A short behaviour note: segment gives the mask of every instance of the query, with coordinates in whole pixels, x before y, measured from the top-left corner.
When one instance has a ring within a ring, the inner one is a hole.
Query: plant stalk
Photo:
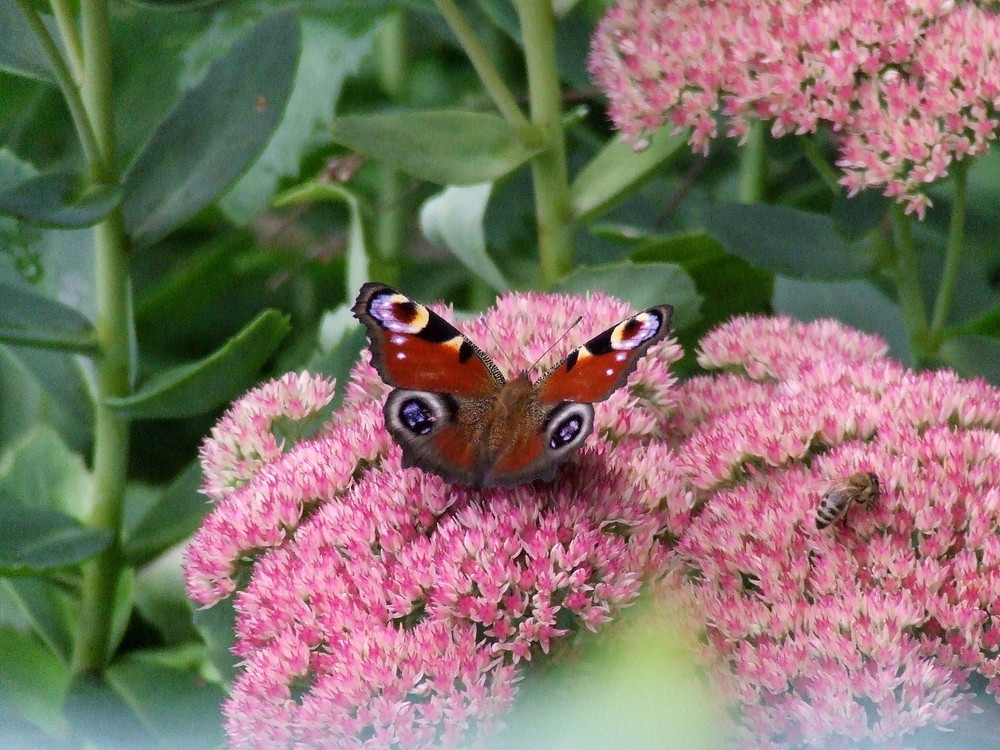
[[[127,396],[131,389],[131,303],[128,270],[128,244],[121,208],[118,207],[94,228],[96,299],[95,333],[100,353],[96,362],[95,427],[93,463],[93,495],[87,524],[92,528],[112,530],[114,537],[112,543],[103,553],[85,565],[81,591],[81,606],[71,668],[76,674],[105,667],[113,649],[113,620],[118,588],[124,566],[121,539],[129,445],[128,424],[104,405],[104,398]],[[80,5],[84,70],[82,98],[101,153],[100,163],[90,163],[91,179],[96,182],[117,182],[119,177],[115,157],[109,12],[107,0],[88,0]]]
[[[919,280],[917,258],[910,220],[901,205],[894,203],[892,209],[892,222],[894,234],[893,274],[896,285],[898,298],[904,322],[908,330],[912,353],[917,367],[922,367],[928,360],[927,344],[928,330],[927,314]]]
[[[756,120],[751,122],[747,138],[740,152],[740,177],[738,191],[738,202],[750,204],[758,203],[763,199],[764,191],[764,177],[765,171],[764,162],[766,155],[764,126],[762,121]]]
[[[378,279],[395,287],[399,283],[402,263],[402,253],[406,224],[406,206],[402,199],[405,177],[394,165],[383,162],[378,164],[378,207],[374,228],[374,242]],[[399,10],[381,25],[377,42],[379,80],[386,95],[398,103],[405,95],[407,56],[405,11]]]
[[[514,0],[520,22],[525,52],[532,124],[544,135],[547,147],[532,158],[531,165],[535,196],[538,239],[542,285],[548,288],[573,267],[573,229],[564,133],[562,119],[562,95],[556,57],[556,20],[551,2],[536,0]]]
[[[941,343],[943,332],[946,325],[954,294],[964,246],[964,233],[967,210],[967,189],[968,159],[954,163],[953,173],[955,186],[954,199],[951,212],[948,242],[942,276],[935,303],[929,335],[929,344],[936,352]]]
[[[482,83],[504,120],[519,131],[527,131],[530,127],[529,121],[518,105],[514,96],[503,80],[484,47],[454,1],[455,0],[434,0],[435,4],[456,37],[476,71]]]
[[[76,79],[61,51],[30,0],[15,0],[29,24],[39,43],[52,65],[54,76],[65,100],[86,160],[91,167],[101,173],[106,171],[104,160],[105,154],[102,150],[95,132],[94,126],[81,95]]]

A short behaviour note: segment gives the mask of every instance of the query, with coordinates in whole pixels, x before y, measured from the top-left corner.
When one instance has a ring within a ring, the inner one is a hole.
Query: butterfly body
[[[604,400],[621,385],[649,346],[668,335],[671,307],[664,305],[639,313],[590,340],[533,383],[526,371],[508,380],[479,348],[436,313],[384,284],[364,284],[352,310],[368,329],[373,364],[384,381],[393,388],[384,407],[387,428],[403,449],[403,464],[435,473],[449,481],[479,487],[508,486],[539,479],[552,479],[559,465],[568,459],[583,443],[593,428],[593,402]]]

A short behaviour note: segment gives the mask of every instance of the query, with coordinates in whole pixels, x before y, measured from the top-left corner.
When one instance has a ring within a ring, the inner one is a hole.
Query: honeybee
[[[877,476],[870,472],[859,472],[852,475],[823,494],[822,499],[816,513],[816,529],[823,529],[843,518],[854,503],[871,506],[880,498],[880,484]]]

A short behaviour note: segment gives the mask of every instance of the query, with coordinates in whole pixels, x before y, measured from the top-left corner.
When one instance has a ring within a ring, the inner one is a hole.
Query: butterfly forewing
[[[480,397],[494,393],[504,380],[495,364],[453,326],[428,308],[383,284],[367,283],[362,288],[352,311],[368,328],[373,363],[385,382],[395,387],[453,394],[457,396]]]
[[[672,308],[669,304],[650,308],[627,319],[598,335],[574,351],[541,379],[537,385],[540,398],[553,402],[571,401],[592,403],[605,400],[617,389],[622,386],[648,348],[668,335]]]

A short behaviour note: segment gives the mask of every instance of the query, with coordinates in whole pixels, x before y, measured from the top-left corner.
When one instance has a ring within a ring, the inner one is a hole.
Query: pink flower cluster
[[[700,365],[715,372],[676,385],[668,368],[681,354],[668,340],[651,349],[627,386],[597,408],[597,433],[553,482],[477,492],[400,465],[400,453],[382,426],[381,403],[387,389],[365,359],[353,371],[342,406],[312,437],[274,439],[321,413],[332,387],[320,378],[290,376],[245,396],[223,419],[204,448],[207,489],[218,502],[186,553],[189,595],[204,607],[235,593],[237,653],[243,662],[224,711],[233,747],[438,747],[467,743],[496,725],[515,697],[522,663],[558,647],[570,634],[603,626],[651,580],[671,602],[684,602],[704,635],[702,657],[714,667],[719,690],[742,709],[740,748],[852,747],[858,742],[898,743],[921,727],[945,726],[971,711],[974,678],[1000,691],[1000,390],[946,371],[913,373],[887,357],[885,342],[828,320],[805,324],[782,318],[742,317],[712,332],[701,341]],[[582,312],[586,319],[557,350],[564,352],[627,315],[627,307],[609,299],[514,294],[463,328],[484,350],[508,353],[511,372],[527,366]],[[819,531],[815,515],[824,492],[857,472],[874,472],[882,489],[877,503],[852,507],[843,519]],[[538,369],[560,358],[552,352]]]
[[[929,204],[924,185],[945,176],[952,160],[984,152],[996,132],[1000,84],[1000,16],[980,3],[934,0],[621,0],[605,16],[593,39],[590,66],[594,78],[610,98],[610,115],[625,137],[641,145],[645,135],[665,123],[692,128],[690,143],[694,149],[707,151],[709,140],[717,134],[716,114],[729,117],[728,135],[744,137],[753,118],[772,122],[773,135],[813,133],[823,124],[837,133],[842,181],[852,195],[863,189],[877,186],[922,217]]]
[[[677,388],[678,407],[670,421],[674,465],[688,481],[692,513],[668,560],[665,588],[705,619],[706,659],[723,667],[722,689],[743,708],[742,748],[854,747],[858,741],[895,742],[921,726],[944,726],[971,709],[969,677],[981,675],[994,695],[1000,688],[1000,391],[979,380],[962,380],[949,371],[913,373],[887,358],[881,341],[827,320],[804,325],[784,319],[737,318],[704,338],[699,363],[726,372],[692,378]],[[856,504],[842,521],[819,531],[815,514],[824,492],[858,471],[877,474],[882,496],[871,508]]]
[[[382,426],[381,403],[387,389],[365,359],[353,372],[343,404],[320,434],[278,448],[269,441],[278,402],[311,404],[298,417],[328,400],[329,383],[307,377],[282,379],[247,395],[222,420],[204,447],[206,485],[220,501],[188,547],[185,566],[189,595],[206,607],[235,592],[237,654],[243,661],[224,710],[232,747],[449,747],[489,729],[513,701],[521,662],[548,651],[567,635],[600,627],[636,598],[643,582],[664,567],[663,530],[686,519],[647,503],[652,468],[637,461],[643,439],[657,431],[672,402],[670,364],[681,356],[675,341],[664,341],[651,350],[627,386],[596,410],[599,432],[553,482],[479,492],[446,484],[437,476],[400,468],[401,455]],[[628,306],[609,299],[510,294],[484,317],[463,327],[485,350],[508,352],[511,370],[526,367],[582,313],[587,331],[574,330],[559,348],[564,351],[627,316]],[[256,447],[248,464],[243,444]]]

